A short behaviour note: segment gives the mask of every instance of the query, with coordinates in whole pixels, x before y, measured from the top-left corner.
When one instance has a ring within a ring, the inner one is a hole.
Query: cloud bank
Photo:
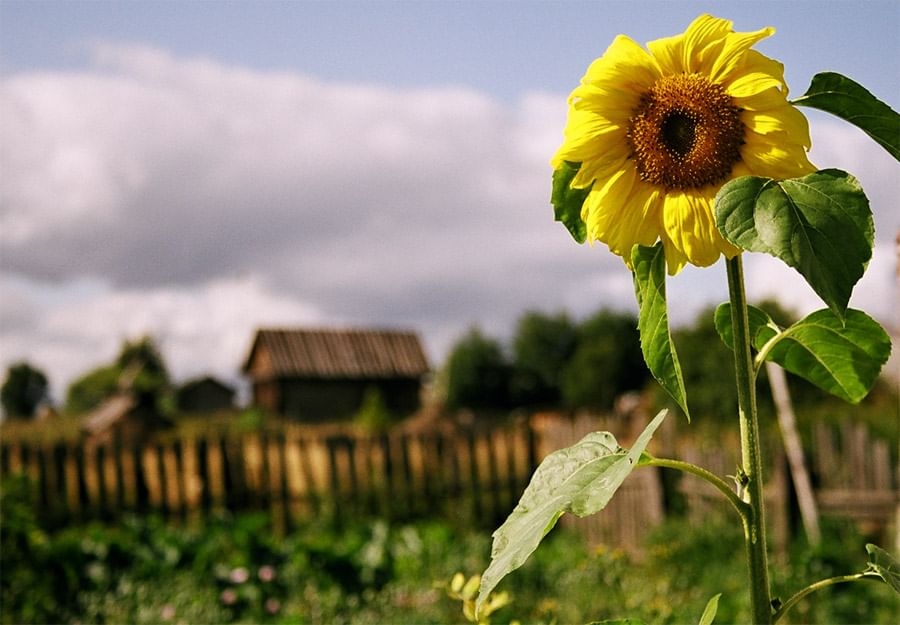
[[[451,344],[472,323],[503,336],[525,308],[567,309],[580,316],[603,306],[633,308],[630,274],[602,245],[578,247],[551,218],[548,159],[559,142],[565,118],[565,95],[533,93],[510,105],[464,88],[406,89],[324,82],[293,73],[252,71],[207,60],[178,58],[158,49],[103,44],[95,46],[91,68],[80,72],[30,72],[5,77],[0,88],[0,255],[0,366],[24,358],[47,370],[58,398],[73,377],[112,358],[124,338],[149,332],[156,335],[176,376],[181,378],[209,371],[234,380],[256,326],[297,324],[413,327],[421,332],[435,366]],[[871,198],[881,241],[869,276],[859,289],[868,310],[886,320],[894,314],[893,237],[900,226],[893,200],[898,192],[890,159],[857,131],[815,119],[813,159],[819,166],[838,166],[858,174]],[[771,262],[748,263],[751,295],[775,295],[804,310],[810,304],[804,290],[781,278],[786,272]],[[689,271],[672,282],[684,322],[703,305],[723,299],[725,291]]]

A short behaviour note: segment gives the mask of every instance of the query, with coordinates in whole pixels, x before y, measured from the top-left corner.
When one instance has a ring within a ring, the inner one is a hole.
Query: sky
[[[74,378],[113,359],[124,340],[150,334],[156,339],[176,381],[210,373],[236,383],[256,328],[274,326],[410,328],[419,332],[433,367],[439,367],[453,343],[474,325],[505,341],[524,310],[567,311],[577,320],[603,307],[635,311],[631,273],[602,244],[578,246],[556,222],[549,204],[550,158],[562,139],[568,92],[619,32],[642,43],[681,32],[701,12],[732,19],[740,32],[774,25],[776,34],[755,47],[784,63],[792,94],[801,94],[818,71],[838,71],[861,83],[896,110],[900,104],[900,14],[896,1],[836,2],[53,2],[0,0],[0,368],[24,359],[46,372],[57,400]],[[875,255],[851,302],[893,329],[898,325],[895,238],[900,228],[898,164],[860,131],[824,114],[809,111],[815,165],[845,169],[861,179],[877,223]],[[776,297],[800,314],[823,307],[801,278],[768,257],[749,255],[745,262],[750,299]],[[673,324],[689,323],[701,309],[728,299],[722,262],[708,270],[687,269],[667,283]]]

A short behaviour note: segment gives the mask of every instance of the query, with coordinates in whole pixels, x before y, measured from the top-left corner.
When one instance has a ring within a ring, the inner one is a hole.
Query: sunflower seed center
[[[728,179],[735,164],[740,161],[740,149],[744,142],[745,128],[740,119],[740,110],[721,86],[700,74],[681,74],[660,78],[642,98],[631,116],[627,136],[639,175],[644,181],[672,190],[694,189],[722,182]]]

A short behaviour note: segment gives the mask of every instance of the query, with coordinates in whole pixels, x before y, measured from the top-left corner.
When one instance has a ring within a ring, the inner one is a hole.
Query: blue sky
[[[503,338],[524,309],[567,310],[578,318],[605,306],[634,309],[629,272],[601,246],[579,248],[551,218],[548,159],[561,138],[567,93],[618,32],[643,42],[681,32],[701,11],[732,19],[741,32],[775,25],[777,33],[756,47],[784,63],[792,94],[800,95],[816,71],[839,71],[859,81],[896,109],[900,101],[900,11],[895,2],[22,2],[2,0],[0,9],[0,365],[26,358],[49,372],[58,398],[72,377],[110,359],[123,339],[150,332],[158,339],[177,379],[209,372],[234,380],[255,328],[261,325],[334,325],[411,327],[421,332],[435,367],[453,342],[473,323]],[[856,302],[889,325],[896,323],[893,239],[899,228],[896,163],[855,130],[814,112],[810,117],[816,165],[845,168],[860,177],[872,202],[880,246]],[[688,269],[669,284],[677,323],[726,297],[722,266],[704,272]],[[778,296],[801,313],[819,306],[803,283],[762,258],[747,262],[750,297]]]
[[[374,83],[410,87],[465,85],[501,98],[514,98],[534,89],[565,93],[588,61],[599,55],[617,33],[625,33],[641,43],[682,30],[698,13],[707,12],[734,20],[738,29],[753,30],[773,24],[780,32],[759,47],[775,58],[787,59],[787,80],[794,90],[804,89],[814,72],[826,70],[842,72],[888,98],[897,96],[900,72],[894,71],[900,52],[900,10],[895,0],[688,2],[666,1],[550,2],[519,1],[221,2],[83,2],[3,1],[0,52],[4,72],[49,68],[82,68],[86,63],[85,42],[100,40],[139,43],[160,47],[182,57],[206,56],[230,64],[265,70],[275,69],[297,71],[329,80]]]

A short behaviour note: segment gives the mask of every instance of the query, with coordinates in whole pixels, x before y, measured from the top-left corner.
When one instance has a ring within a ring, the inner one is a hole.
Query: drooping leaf
[[[573,238],[579,243],[584,243],[587,235],[586,226],[581,216],[583,203],[591,188],[581,189],[574,189],[569,186],[580,168],[582,163],[563,162],[562,166],[553,172],[551,202],[554,208],[555,220],[561,222],[566,227]]]
[[[857,403],[864,398],[873,385],[890,354],[891,344],[890,338],[877,322],[861,311],[848,308],[843,323],[831,310],[823,309],[811,314],[784,330],[772,340],[763,356],[765,360],[775,362],[786,370],[800,376],[824,390],[848,402]]]
[[[769,178],[747,176],[733,180],[722,187],[716,197],[715,208],[717,227],[727,240],[748,251],[767,253],[780,259],[800,273],[813,289],[838,316],[843,316],[855,284],[863,274],[872,254],[874,239],[874,223],[867,199],[857,180],[845,172],[832,169],[816,172],[800,178],[777,181]]]
[[[672,339],[668,323],[665,287],[665,259],[663,246],[660,242],[652,247],[636,245],[632,250],[632,259],[634,270],[634,282],[639,311],[639,326],[641,348],[646,363],[654,378],[674,400],[690,420],[682,372]]]
[[[721,596],[721,592],[712,597],[708,602],[706,606],[699,622],[699,625],[711,625],[717,612],[718,601]]]
[[[475,609],[480,615],[482,603],[505,576],[522,565],[564,513],[569,512],[582,517],[602,510],[625,479],[640,462],[643,453],[654,431],[658,428],[666,414],[664,409],[654,418],[637,439],[630,451],[620,447],[613,435],[608,432],[596,432],[589,434],[573,446],[551,453],[539,465],[516,507],[506,520],[493,534],[491,562],[481,578],[481,585]]]
[[[869,554],[869,561],[867,570],[865,572],[866,575],[873,575],[881,578],[896,592],[900,595],[900,564],[887,551],[871,543],[866,545],[866,549]]]
[[[857,126],[881,145],[896,159],[900,161],[900,116],[885,103],[879,100],[866,89],[851,79],[833,72],[824,72],[814,76],[809,87],[804,95],[792,101],[793,104],[819,109],[832,114]]]
[[[771,319],[767,313],[759,308],[748,304],[748,316],[750,340],[753,347],[758,351],[773,337],[781,330]],[[731,310],[731,304],[727,302],[718,306],[714,315],[714,321],[717,332],[725,345],[734,350]]]

